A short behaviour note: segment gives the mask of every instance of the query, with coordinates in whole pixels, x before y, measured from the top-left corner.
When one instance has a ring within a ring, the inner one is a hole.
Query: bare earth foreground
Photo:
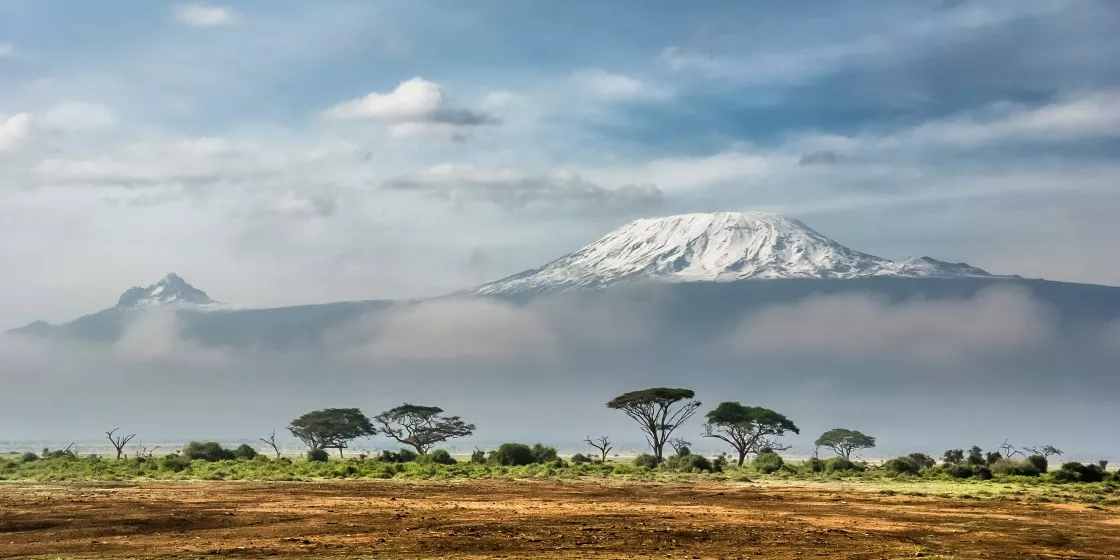
[[[800,558],[815,557],[848,558],[1113,558],[1120,554],[1120,510],[1078,504],[1028,503],[1009,497],[980,500],[883,493],[856,485],[810,483],[771,485],[700,482],[694,484],[548,480],[526,481],[258,483],[204,482],[105,484],[0,484],[0,557],[197,557],[201,555],[323,557],[438,558]]]

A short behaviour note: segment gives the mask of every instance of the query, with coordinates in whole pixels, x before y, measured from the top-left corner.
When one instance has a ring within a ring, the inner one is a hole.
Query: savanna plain
[[[240,480],[239,464],[264,466],[264,457],[251,461],[201,464],[168,477],[155,469],[67,477],[64,470],[39,470],[39,476],[18,476],[14,469],[0,486],[0,558],[197,558],[201,557],[406,558],[1113,558],[1120,554],[1120,486],[1113,482],[1063,483],[1015,476],[984,480],[892,475],[875,467],[861,473],[797,474],[792,466],[772,474],[734,466],[721,473],[673,472],[623,464],[511,467],[470,465],[413,465],[365,469],[359,459],[333,460],[301,470],[302,458],[291,463],[296,480]]]

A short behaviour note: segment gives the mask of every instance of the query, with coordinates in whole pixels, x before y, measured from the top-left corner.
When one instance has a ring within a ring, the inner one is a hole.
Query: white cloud
[[[300,219],[320,218],[332,215],[337,209],[337,201],[333,198],[303,195],[288,191],[275,204],[276,212],[284,216]]]
[[[1088,139],[1107,136],[1120,136],[1120,92],[1107,91],[1068,96],[1049,105],[1027,108],[1015,108],[989,118],[967,116],[928,123],[916,128],[904,136],[885,139],[886,143],[901,142],[948,145],[966,147],[997,143],[1027,141],[1059,141]]]
[[[431,133],[461,139],[463,128],[475,126],[500,124],[499,120],[489,114],[453,107],[439,84],[416,77],[401,83],[390,93],[373,92],[363,97],[342,102],[323,111],[326,117],[337,120],[351,120],[374,119],[388,123],[394,136],[409,136]]]
[[[573,79],[578,86],[598,97],[610,100],[666,99],[671,96],[671,92],[662,87],[651,84],[629,75],[609,72],[601,69],[590,69],[577,72],[573,75]]]
[[[114,115],[107,107],[98,104],[79,102],[71,102],[57,105],[48,110],[43,116],[43,120],[46,125],[55,128],[65,130],[84,130],[110,126],[116,123]]]
[[[227,25],[236,22],[239,16],[229,7],[191,3],[189,4],[176,4],[171,7],[175,19],[181,23],[194,27],[213,27]]]
[[[31,115],[25,113],[21,113],[9,117],[0,121],[0,154],[6,152],[13,151],[23,145],[27,139],[30,133],[32,120]]]
[[[15,55],[15,50],[13,45],[5,43],[0,43],[0,59],[7,58],[13,58]]]

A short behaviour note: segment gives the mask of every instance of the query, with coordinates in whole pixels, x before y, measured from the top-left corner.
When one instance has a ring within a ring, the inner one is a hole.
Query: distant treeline
[[[258,441],[275,459],[246,444],[230,450],[216,442],[194,441],[174,453],[156,457],[156,450],[130,444],[137,434],[118,435],[116,428],[105,433],[117,454],[114,462],[95,455],[80,457],[70,448],[0,459],[0,479],[60,480],[90,478],[173,478],[299,480],[311,478],[350,478],[532,476],[640,476],[652,473],[726,473],[740,478],[752,474],[787,476],[881,476],[944,479],[1042,478],[1054,482],[1120,482],[1120,473],[1108,473],[1105,460],[1095,464],[1068,462],[1051,471],[1050,459],[1063,453],[1052,445],[1016,448],[1005,441],[997,450],[986,452],[979,447],[946,450],[939,461],[924,453],[911,453],[873,466],[852,455],[876,446],[876,438],[848,428],[831,428],[816,438],[813,458],[790,465],[776,452],[789,449],[779,438],[801,432],[790,418],[769,409],[726,400],[707,413],[701,436],[723,441],[732,451],[710,458],[690,452],[691,442],[673,434],[702,407],[691,389],[658,387],[625,393],[607,402],[607,408],[621,411],[635,421],[651,449],[630,461],[611,461],[608,454],[614,449],[610,436],[587,437],[583,441],[595,452],[562,459],[553,447],[508,442],[491,451],[476,448],[468,461],[458,461],[447,451],[435,447],[451,439],[473,435],[476,427],[457,416],[447,416],[440,407],[404,404],[368,418],[358,408],[334,408],[312,411],[292,420],[286,429],[309,449],[303,462],[282,457],[274,432]],[[345,460],[344,451],[354,439],[382,435],[406,447],[371,457],[364,454]],[[817,457],[822,448],[836,455],[826,460]],[[340,461],[331,461],[328,450],[338,450]]]

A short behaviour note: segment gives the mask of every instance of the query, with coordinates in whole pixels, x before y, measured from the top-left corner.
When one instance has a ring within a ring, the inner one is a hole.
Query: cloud
[[[377,363],[404,364],[432,363],[445,364],[468,362],[502,363],[554,359],[558,350],[557,335],[548,323],[537,313],[527,308],[515,306],[493,300],[470,299],[466,300],[441,300],[402,305],[386,313],[370,315],[328,337],[347,356]]]
[[[1036,107],[1013,107],[1002,111],[1000,105],[992,108],[996,115],[964,116],[927,123],[917,127],[903,135],[884,138],[878,143],[887,145],[899,143],[966,147],[1027,141],[1052,142],[1120,136],[1120,91],[1098,91],[1065,96],[1052,103]]]
[[[401,83],[390,93],[371,93],[363,97],[342,102],[325,110],[323,115],[334,120],[353,120],[374,119],[386,122],[394,136],[410,136],[420,134],[433,133],[452,138],[461,139],[463,130],[469,127],[501,124],[500,120],[489,114],[453,107],[439,84],[416,77]]]
[[[571,204],[622,209],[649,208],[659,206],[664,193],[654,184],[629,184],[613,190],[604,188],[575,174],[566,172],[530,173],[511,168],[486,168],[469,165],[446,164],[432,167],[426,170],[387,181],[383,188],[397,191],[418,192],[458,201],[488,201],[507,209],[517,209],[536,204],[558,205]]]
[[[93,129],[110,126],[116,123],[115,117],[107,107],[95,103],[74,102],[56,105],[43,114],[42,120],[47,126],[63,130],[82,130]]]
[[[578,86],[598,97],[610,100],[622,101],[629,100],[659,100],[671,97],[671,92],[664,88],[647,83],[642,80],[629,75],[609,72],[601,69],[581,70],[573,75],[573,79]]]
[[[130,321],[121,336],[111,347],[111,357],[126,363],[177,363],[201,366],[212,366],[226,364],[232,356],[229,351],[204,347],[192,340],[183,337],[180,323],[174,311],[154,309],[144,311]]]
[[[25,143],[30,133],[32,120],[31,115],[25,113],[21,113],[9,117],[0,121],[0,154],[7,152],[14,151]]]
[[[14,58],[15,54],[15,50],[13,45],[5,43],[0,43],[0,59]]]
[[[949,300],[914,300],[895,303],[884,297],[872,295],[838,295],[814,297],[795,303],[774,306],[746,317],[728,341],[733,352],[746,355],[816,356],[874,360],[886,357],[932,362],[997,355],[1044,348],[1059,339],[1057,328],[1049,308],[1035,300],[1027,290],[1016,288],[988,288],[967,299]]]
[[[337,201],[332,198],[300,195],[292,192],[288,192],[276,202],[275,209],[281,215],[300,219],[321,218],[328,217],[335,213],[338,208]]]
[[[194,27],[214,27],[228,25],[236,22],[239,18],[238,14],[228,7],[224,6],[191,3],[189,4],[176,4],[171,7],[172,13],[176,20],[183,24]]]
[[[661,292],[655,291],[638,298],[619,290],[609,295],[593,294],[538,298],[525,304],[515,304],[492,298],[447,298],[400,304],[386,311],[371,312],[353,322],[328,332],[325,336],[330,352],[348,359],[383,365],[395,364],[444,366],[462,364],[544,364],[573,363],[587,359],[593,360],[603,353],[624,353],[644,348],[666,322]]]
[[[839,162],[839,157],[835,152],[828,150],[822,150],[802,155],[799,161],[799,165],[803,166],[816,165],[831,165]]]
[[[972,34],[987,33],[1016,21],[1047,15],[1063,8],[1050,2],[995,2],[985,5],[970,2],[928,12],[920,9],[909,17],[898,20],[889,19],[859,35],[807,44],[798,48],[766,50],[766,41],[753,40],[730,54],[711,53],[695,48],[674,46],[664,49],[657,58],[658,62],[670,70],[743,86],[778,87],[805,84],[824,77],[855,69],[871,68],[910,63],[923,54],[942,48],[946,44],[959,44]],[[845,22],[837,21],[836,28],[842,28]]]

